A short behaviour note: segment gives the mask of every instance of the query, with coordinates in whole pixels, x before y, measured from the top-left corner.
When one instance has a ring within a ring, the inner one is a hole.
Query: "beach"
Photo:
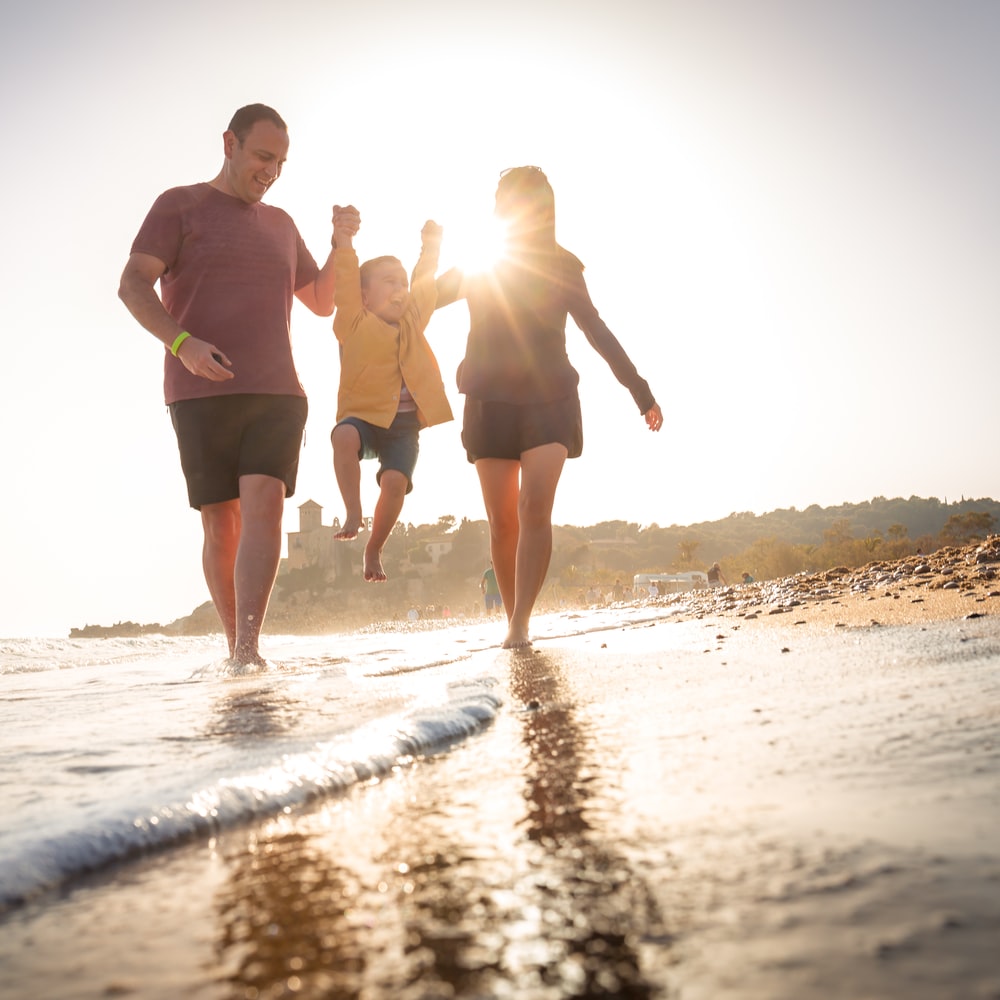
[[[690,1000],[803,998],[996,1000],[1000,995],[1000,609],[993,542],[924,559],[662,599],[646,609],[543,617],[530,653],[479,647],[450,670],[493,678],[502,705],[488,726],[433,753],[402,756],[386,772],[336,793],[95,872],[10,912],[0,925],[0,997],[449,998],[669,997]],[[447,654],[450,631],[440,630],[440,647]]]

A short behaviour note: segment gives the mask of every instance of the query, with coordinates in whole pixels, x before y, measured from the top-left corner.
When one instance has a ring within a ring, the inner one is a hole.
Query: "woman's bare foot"
[[[335,539],[340,540],[353,540],[357,538],[362,520],[362,515],[360,511],[356,513],[348,512],[345,516],[345,520],[341,529],[335,533]]]
[[[530,648],[532,644],[530,639],[526,631],[516,630],[512,628],[509,632],[502,645],[503,649],[523,649]]]
[[[368,548],[366,547],[364,555],[364,562],[363,577],[366,582],[386,582],[387,576],[383,568],[380,557],[381,553],[377,551],[370,553]]]
[[[258,653],[233,655],[226,661],[225,670],[229,676],[244,676],[263,672],[271,668],[269,662]]]

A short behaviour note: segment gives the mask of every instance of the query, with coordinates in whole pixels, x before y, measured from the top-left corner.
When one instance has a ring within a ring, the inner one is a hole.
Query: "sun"
[[[453,226],[446,230],[445,236],[449,249],[449,256],[457,267],[467,274],[485,273],[490,270],[505,256],[507,241],[506,227],[497,219],[491,216],[485,220],[477,221],[477,226]]]

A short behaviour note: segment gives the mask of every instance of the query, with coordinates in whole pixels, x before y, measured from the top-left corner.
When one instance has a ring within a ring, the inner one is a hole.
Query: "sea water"
[[[222,636],[0,640],[0,914],[77,877],[146,852],[157,851],[249,821],[275,815],[378,777],[415,755],[440,750],[490,725],[503,702],[496,679],[473,665],[475,653],[496,647],[503,635],[499,619],[480,619],[436,629],[431,621],[322,637],[266,636],[261,644],[268,669],[235,674],[225,658]],[[608,626],[601,614],[566,614],[537,619],[540,631],[574,633]],[[644,613],[616,611],[612,620]]]
[[[0,913],[52,887],[137,854],[160,849],[245,821],[278,813],[318,796],[334,794],[386,772],[407,756],[438,749],[490,723],[501,701],[489,676],[464,676],[461,664],[500,627],[495,623],[451,632],[445,644],[436,630],[309,637],[269,636],[262,645],[269,668],[239,676],[221,656],[221,636],[178,638],[155,635],[133,639],[0,639]]]
[[[262,648],[275,667],[259,675],[232,676],[216,638],[10,642],[0,647],[0,879],[9,913],[0,922],[0,996],[15,998],[310,996],[470,997],[671,996],[733,1000],[885,998],[977,1000],[997,995],[998,884],[1000,615],[896,627],[768,628],[731,618],[667,622],[676,609],[638,606],[537,616],[531,655],[500,651],[501,623],[497,619],[316,638],[267,637]],[[146,864],[115,864],[143,852]]]

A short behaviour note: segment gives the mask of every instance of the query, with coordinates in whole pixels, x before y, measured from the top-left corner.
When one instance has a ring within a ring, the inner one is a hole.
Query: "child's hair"
[[[401,260],[388,254],[365,261],[360,268],[360,281],[362,289],[366,288],[370,279],[372,271],[381,264],[389,262],[402,266]]]

